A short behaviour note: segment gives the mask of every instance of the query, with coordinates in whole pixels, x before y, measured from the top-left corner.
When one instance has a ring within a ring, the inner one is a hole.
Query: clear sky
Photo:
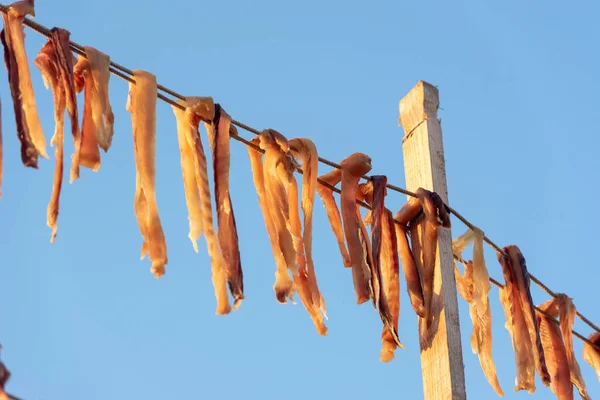
[[[372,173],[387,174],[391,183],[404,186],[401,140],[404,132],[398,125],[398,101],[421,79],[439,86],[450,203],[499,244],[519,244],[531,271],[555,290],[569,293],[583,313],[600,324],[597,302],[597,228],[600,218],[593,205],[600,192],[596,184],[599,168],[597,122],[600,59],[597,51],[599,6],[590,2],[500,2],[315,1],[287,2],[261,0],[249,2],[73,1],[35,2],[38,23],[70,29],[74,42],[99,48],[127,67],[155,72],[159,82],[186,95],[213,96],[234,118],[259,129],[274,128],[289,137],[308,137],[317,144],[321,156],[338,161],[359,150],[374,158]],[[157,198],[168,245],[169,262],[166,275],[158,281],[149,273],[149,261],[139,261],[141,238],[133,212],[135,177],[130,116],[125,109],[128,84],[112,76],[110,94],[116,121],[113,145],[97,174],[83,168],[80,180],[63,186],[56,244],[50,245],[45,213],[51,190],[54,161],[41,161],[37,171],[21,166],[6,76],[0,79],[3,116],[5,177],[0,208],[0,338],[3,359],[13,374],[6,389],[26,400],[163,399],[307,399],[423,398],[416,321],[402,281],[400,336],[406,347],[390,365],[379,362],[381,322],[371,305],[356,306],[350,270],[344,269],[320,199],[316,201],[314,252],[318,279],[328,307],[328,337],[319,337],[302,305],[278,305],[272,291],[275,267],[253,184],[246,148],[232,141],[231,190],[238,225],[247,299],[236,314],[217,316],[204,238],[199,255],[194,253],[189,239],[174,115],[171,106],[158,102]],[[514,358],[496,288],[490,292],[494,322],[494,356],[506,400],[530,398],[524,391],[514,395]],[[459,298],[467,393],[472,400],[495,397],[467,343],[472,326],[466,303]],[[38,109],[48,141],[54,128],[51,91],[44,89],[40,73],[31,62]],[[600,397],[600,386],[592,369],[579,357],[591,396]],[[31,61],[46,39],[27,29],[27,51]],[[493,251],[485,249],[491,277],[502,277]],[[407,198],[391,192],[386,205],[396,212]],[[535,399],[554,398],[538,379]],[[73,146],[66,131],[66,173]],[[548,297],[535,288],[532,295],[538,305]],[[466,228],[453,219],[453,236],[463,233]],[[590,330],[578,320],[575,327],[587,336]],[[576,340],[576,354],[581,355],[581,342]]]

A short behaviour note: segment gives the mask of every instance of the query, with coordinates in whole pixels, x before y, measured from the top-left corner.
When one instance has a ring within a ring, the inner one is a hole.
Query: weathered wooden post
[[[430,335],[420,335],[422,372],[424,389],[424,400],[466,400],[466,393],[459,321],[456,284],[453,269],[452,240],[450,229],[440,228],[434,280],[434,291],[432,303],[432,314],[438,318],[439,324],[435,321]],[[403,143],[404,165],[407,190],[414,191],[420,187],[437,192],[448,205],[448,195],[441,127],[437,114],[439,103],[439,94],[437,89],[429,83],[421,81],[400,101],[400,122],[405,132]],[[411,235],[421,235],[423,224],[422,220],[411,230]]]

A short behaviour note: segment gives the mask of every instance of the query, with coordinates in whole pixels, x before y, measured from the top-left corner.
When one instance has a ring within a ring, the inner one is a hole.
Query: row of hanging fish
[[[572,331],[576,310],[571,298],[564,294],[557,294],[555,298],[535,307],[530,293],[529,278],[525,259],[518,246],[506,246],[497,255],[505,280],[504,286],[500,288],[499,294],[506,318],[505,326],[510,335],[515,356],[516,374],[514,391],[527,390],[531,395],[536,391],[535,376],[536,370],[544,386],[549,386],[559,400],[574,399],[574,385],[582,399],[591,400],[574,353]],[[455,263],[455,275],[458,291],[462,298],[469,303],[469,311],[473,326],[470,345],[473,353],[478,355],[486,379],[499,396],[503,397],[503,391],[499,384],[492,356],[492,335],[491,314],[488,295],[490,288],[490,280],[483,255],[484,233],[475,227],[453,241],[453,251],[455,259],[462,261],[462,253],[469,244],[473,242],[473,253],[472,260],[464,262],[465,269],[462,275]],[[584,343],[583,357],[595,370],[600,381],[600,346],[596,348]],[[590,342],[600,345],[600,333],[593,333],[589,338]]]
[[[305,138],[288,139],[276,130],[266,129],[251,141],[248,152],[253,179],[275,263],[274,296],[279,303],[293,302],[296,292],[320,335],[326,335],[326,305],[318,284],[312,251],[313,213],[316,194],[321,198],[341,255],[343,266],[351,269],[357,304],[370,301],[379,313],[383,324],[380,359],[385,362],[392,361],[397,347],[404,348],[398,337],[398,322],[400,310],[400,264],[412,308],[418,316],[421,338],[426,337],[434,319],[432,308],[439,228],[450,228],[449,210],[438,194],[421,188],[395,215],[385,206],[387,177],[378,175],[361,184],[361,178],[371,170],[371,158],[356,152],[340,162],[340,167],[318,177],[318,152],[314,142]],[[188,97],[174,106],[189,224],[189,235],[194,251],[199,252],[197,242],[204,234],[210,259],[217,314],[231,313],[230,293],[236,310],[244,298],[243,273],[234,211],[230,193],[230,137],[238,134],[228,113],[210,97]],[[51,242],[56,238],[60,195],[64,172],[64,113],[68,112],[74,147],[69,174],[71,183],[78,179],[80,166],[98,172],[101,162],[100,148],[106,153],[112,145],[114,118],[109,99],[110,57],[91,47],[84,47],[85,55],[75,58],[70,49],[68,30],[55,28],[34,61],[54,99],[55,130],[50,142],[55,149],[54,181],[47,213],[47,224],[52,230]],[[498,256],[505,280],[500,296],[514,350],[517,373],[515,390],[535,391],[535,371],[560,399],[573,399],[573,384],[584,399],[590,399],[574,355],[571,332],[576,310],[570,298],[562,294],[535,309],[530,293],[528,273],[524,258],[517,246],[507,246]],[[142,237],[141,258],[149,257],[152,274],[161,277],[168,262],[166,241],[157,206],[155,177],[157,81],[155,75],[137,69],[133,74],[135,84],[130,83],[126,107],[132,118],[136,179],[134,211]],[[24,44],[23,20],[26,15],[34,15],[33,0],[14,2],[3,16],[4,26],[1,35],[23,165],[38,169],[38,158],[48,158],[46,140],[39,119]],[[490,281],[483,254],[484,232],[474,227],[453,241],[453,253],[459,261],[468,244],[473,243],[473,256],[462,275],[455,264],[455,275],[459,293],[469,304],[469,312],[473,325],[470,348],[478,355],[485,376],[498,395],[503,396],[492,355],[492,321],[489,301]],[[199,129],[201,122],[206,128],[211,155],[216,213],[214,217],[207,158]],[[586,343],[582,357],[596,370],[600,381],[600,351]],[[83,115],[80,127],[76,96],[83,91]],[[365,202],[370,210],[363,220],[359,204]],[[339,209],[333,194],[338,184],[341,194]],[[2,179],[2,143],[0,130],[0,186]],[[294,176],[299,169],[303,174],[300,189]],[[589,339],[600,346],[600,333],[594,333]],[[414,228],[418,223],[422,228],[419,234]]]
[[[303,138],[288,140],[275,130],[266,130],[253,140],[249,155],[255,185],[276,264],[274,292],[278,303],[293,301],[296,291],[320,334],[326,335],[326,305],[318,285],[312,252],[313,208],[317,191],[318,153],[313,141]],[[227,287],[233,298],[233,309],[237,309],[244,298],[243,276],[234,211],[229,191],[230,135],[238,134],[226,111],[210,97],[188,97],[173,108],[176,119],[186,202],[188,207],[189,235],[194,250],[198,252],[197,241],[204,233],[210,258],[218,315],[232,311]],[[55,169],[46,222],[52,230],[51,241],[56,240],[60,199],[64,173],[64,116],[67,111],[74,147],[69,174],[71,183],[79,179],[81,166],[98,172],[101,162],[100,148],[107,152],[112,145],[114,118],[109,99],[110,57],[91,47],[84,47],[85,53],[76,58],[71,51],[68,30],[53,28],[48,40],[35,58],[34,63],[41,73],[45,86],[51,90],[54,102],[55,131],[49,144],[55,149]],[[352,267],[358,303],[363,303],[370,299],[379,312],[384,323],[382,359],[391,360],[395,347],[402,346],[398,338],[399,292],[398,259],[393,220],[389,211],[382,208],[386,177],[380,177],[359,189],[359,178],[371,169],[370,159],[364,154],[354,154],[342,162],[343,168],[330,176],[332,186],[341,182],[345,238],[341,238],[340,246],[348,245],[346,265]],[[155,277],[163,276],[168,261],[166,241],[158,210],[155,179],[157,81],[155,75],[137,69],[133,74],[135,84],[130,84],[126,107],[132,118],[136,179],[134,211],[142,237],[141,258],[148,256]],[[38,158],[48,158],[46,139],[39,120],[24,42],[23,22],[26,15],[35,15],[34,1],[20,1],[10,5],[4,16],[4,28],[1,34],[23,165],[38,169]],[[213,214],[206,155],[199,132],[201,122],[207,131],[212,160],[216,219]],[[357,196],[367,200],[375,208],[371,218],[373,246],[356,205]],[[329,212],[339,213],[335,201],[320,190]],[[83,114],[80,126],[76,95],[83,92]],[[300,192],[294,173],[301,167],[304,173]]]
[[[377,176],[370,182],[359,184],[361,177],[371,170],[371,159],[357,152],[341,162],[342,168],[320,177],[331,187],[318,185],[318,152],[313,142],[306,138],[288,139],[275,130],[266,130],[252,140],[253,147],[248,148],[253,177],[276,265],[274,292],[277,302],[293,301],[296,291],[321,336],[326,334],[326,305],[318,285],[312,251],[313,210],[316,193],[322,198],[343,256],[344,265],[351,268],[358,305],[371,300],[383,320],[381,360],[390,362],[397,347],[403,347],[398,337],[399,297],[399,248],[403,262],[410,252],[405,229],[399,242],[396,235],[403,230],[397,227],[390,211],[384,207],[386,177]],[[238,134],[227,112],[210,97],[188,97],[173,108],[175,113],[189,223],[189,237],[196,252],[198,239],[204,233],[212,267],[212,277],[217,303],[216,314],[228,314],[231,308],[227,286],[234,300],[233,308],[237,309],[244,298],[243,277],[234,212],[229,191],[230,135]],[[85,55],[75,58],[70,49],[68,30],[53,28],[48,41],[39,52],[34,61],[54,99],[55,131],[50,143],[55,149],[54,183],[48,208],[47,223],[52,230],[51,241],[56,239],[60,196],[64,172],[64,113],[68,112],[75,150],[71,158],[70,183],[78,179],[80,166],[98,172],[101,162],[99,148],[107,152],[112,143],[114,119],[108,95],[110,57],[91,47],[84,47]],[[132,118],[136,179],[134,210],[142,237],[141,257],[149,256],[152,274],[161,277],[168,262],[166,242],[160,219],[155,190],[155,160],[157,83],[155,75],[137,69],[130,85],[126,107]],[[34,15],[33,1],[21,1],[10,6],[5,18],[5,29],[1,32],[23,164],[37,169],[39,156],[47,159],[46,140],[39,121],[24,44],[23,20],[27,14]],[[408,287],[420,297],[419,313],[424,317],[430,300],[437,234],[429,233],[425,244],[424,263],[429,273],[422,288],[415,261],[410,268],[412,282]],[[205,123],[212,157],[216,227],[213,215],[206,156],[199,132],[200,123]],[[366,221],[371,227],[371,239],[357,205],[357,200],[366,201],[373,209]],[[341,183],[341,217],[330,188]],[[76,96],[84,91],[83,117],[80,127]],[[299,167],[303,170],[301,194],[294,174]],[[425,194],[422,200],[429,204],[430,200]],[[426,212],[438,213],[431,207]]]

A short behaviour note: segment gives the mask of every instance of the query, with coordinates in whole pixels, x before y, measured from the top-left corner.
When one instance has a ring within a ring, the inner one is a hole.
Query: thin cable
[[[112,61],[111,60],[109,71],[115,75],[131,83],[135,84],[135,80],[127,75],[133,75],[134,71]],[[28,27],[44,36],[51,37],[51,30],[44,26],[28,18],[24,18],[23,24]],[[417,197],[415,193],[391,184],[385,184],[388,189],[413,197]],[[448,210],[467,226],[472,230],[475,226],[472,224],[458,212],[449,206],[447,206]],[[185,100],[184,96],[158,83],[157,88],[166,93],[181,100]],[[158,92],[157,97],[171,105],[183,110],[186,107]],[[233,124],[256,135],[260,134],[260,131],[236,120],[231,120]],[[70,41],[70,47],[77,54],[85,56],[85,52],[84,47],[74,42]],[[596,331],[600,332],[600,328],[580,313],[576,312],[578,317]],[[529,274],[532,280],[545,291],[555,297],[552,291],[533,275]],[[508,256],[501,248],[484,235],[484,241],[504,256]],[[340,165],[325,158],[319,157],[320,162],[337,169],[341,169]],[[341,193],[339,190],[325,182],[319,180],[320,183],[337,193]],[[9,8],[7,6],[0,4],[0,11],[7,14]],[[250,142],[243,140],[238,136],[231,136],[235,139],[250,146]],[[370,209],[368,205],[362,202],[356,202],[365,208]],[[371,181],[372,177],[366,175],[362,177],[366,180]],[[402,225],[398,221],[394,221],[398,224]]]
[[[572,334],[576,337],[594,348],[600,352],[600,345],[594,343],[576,331],[572,330]],[[542,310],[538,307],[534,305],[534,308],[552,322],[560,326],[560,322],[552,316]],[[498,281],[490,277],[489,280],[490,282],[499,288],[504,288],[504,286]],[[457,255],[453,255],[454,259],[462,264],[466,267],[467,262]],[[554,294],[553,297],[557,297]]]

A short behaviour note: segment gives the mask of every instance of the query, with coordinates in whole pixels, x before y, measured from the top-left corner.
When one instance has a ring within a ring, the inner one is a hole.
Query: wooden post
[[[451,230],[446,228],[440,228],[434,280],[434,291],[432,303],[432,314],[437,320],[428,334],[422,334],[422,322],[419,317],[422,373],[424,389],[424,400],[466,400],[464,372],[458,310],[456,282],[454,277]],[[440,122],[437,118],[437,111],[439,104],[439,94],[437,89],[429,83],[421,81],[400,101],[400,122],[405,132],[403,143],[404,164],[407,189],[413,191],[420,187],[437,192],[447,205],[448,195],[445,168],[445,163]],[[423,223],[419,222],[411,231],[411,235],[421,237]],[[414,249],[416,257],[420,256],[420,249]]]

